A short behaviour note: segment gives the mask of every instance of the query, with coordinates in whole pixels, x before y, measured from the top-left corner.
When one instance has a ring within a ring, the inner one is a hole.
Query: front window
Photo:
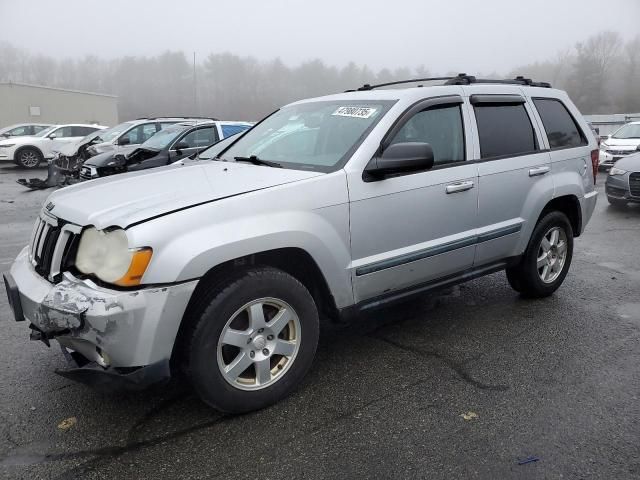
[[[612,136],[612,138],[617,139],[640,139],[640,124],[626,124],[615,132]]]
[[[188,127],[180,126],[182,127],[169,127],[164,129],[160,131],[154,135],[148,140],[144,142],[141,146],[141,148],[149,149],[154,150],[161,150],[168,146],[172,142]]]
[[[55,130],[56,127],[55,126],[51,126],[42,130],[33,136],[40,137],[44,137],[48,135]]]
[[[125,122],[110,128],[101,131],[99,135],[95,139],[94,143],[104,143],[109,142],[120,136],[122,133],[133,126],[133,124],[129,122]]]
[[[294,105],[281,109],[250,130],[239,139],[227,150],[222,152],[221,158],[231,160],[237,157],[248,157],[255,156],[262,160],[276,162],[287,168],[311,170],[328,172],[339,168],[348,160],[349,156],[394,103],[394,101],[322,101]]]

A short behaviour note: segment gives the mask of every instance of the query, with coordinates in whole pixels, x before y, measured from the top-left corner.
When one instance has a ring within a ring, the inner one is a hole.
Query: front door
[[[461,272],[471,267],[474,259],[478,193],[477,165],[466,162],[471,143],[464,131],[470,120],[461,97],[454,95],[435,99],[427,99],[411,108],[391,129],[383,141],[381,149],[393,143],[404,142],[427,142],[433,147],[435,164],[431,170],[372,181],[363,180],[362,172],[348,172],[352,251],[351,271],[356,303],[379,295],[397,292]]]

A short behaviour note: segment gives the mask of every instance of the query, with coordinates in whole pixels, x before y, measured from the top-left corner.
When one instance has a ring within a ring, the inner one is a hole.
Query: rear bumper
[[[99,383],[118,382],[128,384],[146,383],[146,379],[160,372],[159,379],[168,373],[168,364],[181,320],[197,281],[188,282],[166,286],[123,291],[103,288],[88,280],[81,280],[68,273],[64,273],[62,281],[57,284],[50,283],[35,272],[25,248],[14,261],[9,274],[5,274],[5,285],[16,320],[25,320],[31,324],[32,338],[45,341],[56,340],[72,358],[79,361],[80,369],[73,368],[59,373],[69,378],[82,381],[90,377],[102,380],[91,380],[84,383]]]

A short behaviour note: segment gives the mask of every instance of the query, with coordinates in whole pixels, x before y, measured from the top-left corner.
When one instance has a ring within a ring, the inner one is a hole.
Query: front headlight
[[[152,256],[152,248],[129,249],[128,240],[125,230],[117,229],[109,231],[100,231],[92,227],[85,230],[81,237],[76,256],[76,268],[83,273],[94,275],[102,281],[122,286],[134,286],[139,285]]]
[[[614,167],[612,167],[609,172],[609,175],[613,176],[618,175],[623,175],[627,173],[627,171]]]

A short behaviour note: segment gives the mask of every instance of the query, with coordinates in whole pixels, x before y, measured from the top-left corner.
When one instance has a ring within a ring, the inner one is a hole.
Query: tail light
[[[596,183],[596,179],[598,171],[599,161],[599,150],[597,149],[591,151],[591,159],[593,171],[593,176],[594,184]]]

